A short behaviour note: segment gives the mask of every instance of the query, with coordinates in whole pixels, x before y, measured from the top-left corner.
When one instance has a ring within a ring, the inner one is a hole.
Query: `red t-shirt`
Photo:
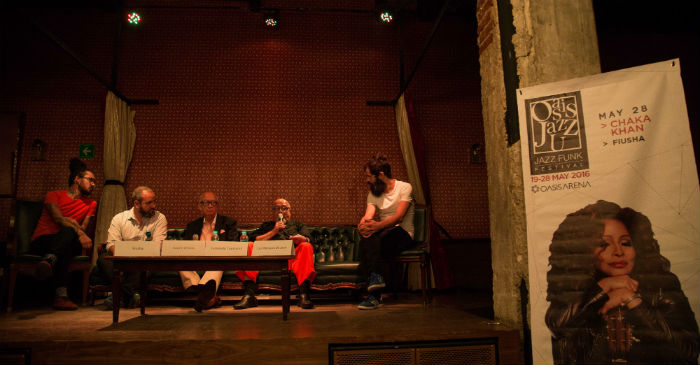
[[[43,204],[56,203],[58,207],[64,217],[74,218],[80,225],[87,216],[94,217],[96,210],[97,202],[91,198],[83,197],[79,199],[74,199],[68,196],[67,191],[64,190],[48,191]],[[41,216],[32,236],[30,241],[33,241],[40,236],[50,234],[55,234],[59,232],[61,228],[58,224],[54,222],[47,208],[44,206]]]

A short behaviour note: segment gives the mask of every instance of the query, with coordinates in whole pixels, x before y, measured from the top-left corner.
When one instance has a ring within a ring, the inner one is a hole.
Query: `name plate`
[[[201,241],[187,240],[164,240],[162,245],[161,256],[205,256],[205,242]]]
[[[269,240],[267,241],[255,241],[253,247],[252,251],[251,256],[275,256],[294,255],[294,246],[292,240]]]
[[[205,256],[247,256],[248,252],[248,242],[218,241],[207,241],[204,253]]]
[[[161,242],[159,241],[115,241],[115,251],[114,256],[160,256]]]

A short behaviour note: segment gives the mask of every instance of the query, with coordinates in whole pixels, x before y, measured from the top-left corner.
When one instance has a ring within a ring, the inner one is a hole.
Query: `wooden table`
[[[141,315],[145,315],[145,307],[147,299],[147,271],[176,271],[241,270],[279,270],[281,275],[283,320],[286,320],[290,305],[290,277],[288,267],[288,260],[293,259],[295,255],[285,255],[283,256],[225,256],[218,257],[206,256],[189,257],[161,256],[107,256],[106,258],[113,260],[114,264],[113,277],[113,323],[118,322],[121,290],[121,272],[128,271],[140,272],[141,292]]]

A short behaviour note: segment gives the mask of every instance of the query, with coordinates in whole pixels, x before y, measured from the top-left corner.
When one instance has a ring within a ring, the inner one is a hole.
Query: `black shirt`
[[[309,238],[310,234],[310,231],[304,223],[292,220],[285,222],[286,228],[281,230],[274,236],[269,239],[274,240],[286,240],[293,236],[298,234]],[[277,222],[278,221],[270,221],[260,224],[262,225],[248,235],[251,241],[255,241],[257,237],[265,234],[273,230]]]

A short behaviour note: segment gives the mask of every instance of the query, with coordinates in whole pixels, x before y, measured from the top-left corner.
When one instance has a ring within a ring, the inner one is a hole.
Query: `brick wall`
[[[137,140],[126,182],[127,192],[142,184],[151,186],[158,195],[158,206],[173,226],[182,226],[199,214],[194,203],[202,190],[219,192],[223,212],[243,222],[258,222],[272,218],[269,208],[275,197],[286,197],[292,204],[294,217],[311,224],[354,224],[362,214],[367,193],[361,167],[372,153],[380,151],[389,155],[396,178],[406,180],[406,170],[401,158],[392,107],[368,107],[365,100],[392,100],[399,90],[399,48],[397,27],[383,27],[364,12],[282,11],[279,29],[271,31],[260,25],[260,15],[237,9],[143,9],[140,28],[123,28],[118,63],[117,88],[130,99],[159,99],[159,105],[134,105]],[[426,139],[426,155],[436,218],[454,238],[488,236],[488,214],[485,165],[469,165],[469,147],[483,142],[474,31],[464,19],[448,16],[412,85],[417,121]],[[47,142],[47,161],[32,161],[28,152],[21,158],[17,196],[21,199],[41,200],[47,190],[66,188],[68,158],[77,155],[80,143],[95,143],[95,158],[85,161],[103,182],[102,133],[106,90],[54,44],[19,17],[7,25],[17,37],[5,42],[6,55],[0,110],[27,112],[22,151],[29,151],[34,138]],[[105,78],[109,79],[116,32],[111,13],[73,11],[40,15],[38,19]],[[406,50],[406,67],[411,68],[430,30],[430,23],[409,24],[402,43]],[[361,9],[367,2],[348,2]],[[98,200],[102,190],[99,186],[93,195]]]

